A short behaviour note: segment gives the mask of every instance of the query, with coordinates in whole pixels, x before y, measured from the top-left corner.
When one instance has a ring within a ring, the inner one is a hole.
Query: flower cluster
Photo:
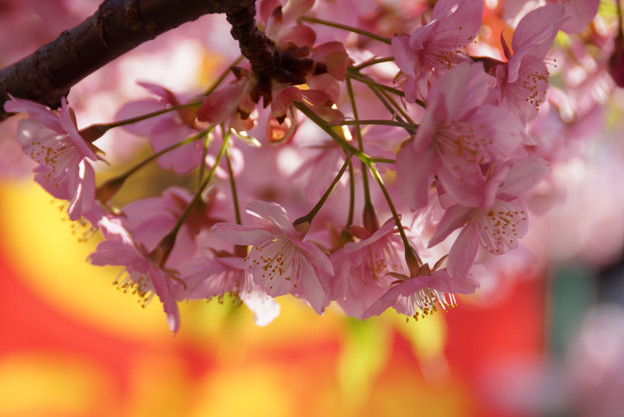
[[[546,57],[560,28],[583,25],[572,4],[553,2],[516,17],[520,7],[512,1],[506,14],[517,23],[500,36],[501,41],[481,37],[485,5],[481,0],[439,0],[432,9],[421,8],[422,25],[415,27],[398,24],[388,38],[363,18],[349,26],[325,20],[345,4],[307,0],[266,0],[258,2],[257,25],[280,59],[279,71],[260,74],[240,58],[213,84],[193,94],[180,94],[153,83],[140,83],[152,96],[127,102],[118,113],[119,121],[80,129],[65,100],[58,111],[14,97],[4,105],[7,111],[28,113],[18,126],[18,139],[25,153],[37,163],[34,179],[55,197],[68,201],[71,220],[85,219],[104,236],[90,260],[93,265],[120,265],[124,270],[117,286],[138,296],[143,305],[156,295],[162,303],[173,333],[180,327],[179,301],[232,295],[253,310],[257,324],[265,325],[280,313],[276,298],[290,293],[322,314],[333,300],[349,315],[365,320],[390,308],[415,319],[456,305],[456,294],[471,294],[478,288],[484,258],[514,250],[529,230],[529,211],[525,198],[546,177],[557,158],[535,128],[549,107],[550,76]],[[148,138],[154,155],[123,173],[96,186],[93,164],[105,157],[93,144],[110,129],[123,126],[126,132]],[[162,194],[119,205],[115,197],[138,170],[153,161],[186,185],[161,189]]]

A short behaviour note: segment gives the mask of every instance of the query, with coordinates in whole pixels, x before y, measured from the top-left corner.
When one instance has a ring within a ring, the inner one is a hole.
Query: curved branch
[[[33,100],[54,108],[59,107],[61,98],[67,95],[71,87],[96,70],[144,42],[153,39],[159,35],[186,22],[195,20],[205,14],[214,13],[226,13],[231,16],[254,5],[255,0],[105,0],[95,13],[75,28],[63,32],[57,39],[42,47],[28,57],[0,70],[0,122],[12,115],[4,111],[4,102],[9,99],[8,94],[21,98]]]

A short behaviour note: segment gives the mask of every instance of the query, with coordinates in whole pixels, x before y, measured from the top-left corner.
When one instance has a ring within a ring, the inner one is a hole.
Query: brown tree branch
[[[66,96],[72,86],[96,70],[144,42],[153,39],[159,35],[186,22],[194,20],[205,14],[214,13],[225,13],[229,16],[233,16],[242,11],[253,9],[255,0],[105,0],[96,12],[75,28],[64,32],[55,40],[40,48],[28,57],[0,70],[0,122],[10,116],[4,109],[4,104],[9,98],[9,93],[16,97],[33,100],[54,108],[59,107],[61,97]]]

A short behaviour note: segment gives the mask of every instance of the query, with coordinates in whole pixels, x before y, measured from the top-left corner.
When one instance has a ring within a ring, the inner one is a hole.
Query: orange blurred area
[[[97,235],[82,243],[77,242],[85,230],[74,230],[57,206],[36,184],[29,182],[3,182],[0,187],[0,417],[51,416],[116,416],[120,417],[159,416],[372,416],[395,415],[449,416],[521,416],[530,414],[501,409],[484,382],[500,363],[538,361],[544,351],[544,285],[537,279],[520,279],[504,298],[485,306],[474,305],[470,298],[460,300],[459,306],[446,314],[440,313],[419,322],[408,321],[391,312],[365,323],[347,318],[333,305],[322,318],[293,298],[281,297],[282,315],[265,328],[255,327],[250,311],[227,304],[195,302],[182,305],[182,329],[172,338],[160,305],[156,299],[143,311],[132,296],[122,294],[111,285],[119,270],[94,267],[84,261],[97,243]]]

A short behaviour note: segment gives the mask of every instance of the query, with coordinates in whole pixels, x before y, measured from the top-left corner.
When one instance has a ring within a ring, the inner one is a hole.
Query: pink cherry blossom
[[[517,247],[520,239],[528,233],[528,212],[525,204],[519,197],[529,191],[549,172],[545,162],[538,157],[528,157],[523,159],[507,163],[496,171],[488,181],[486,195],[480,206],[472,206],[454,205],[446,211],[429,243],[430,248],[442,241],[455,229],[464,226],[449,252],[448,269],[451,276],[465,276],[471,267],[480,245],[491,253],[498,255]]]
[[[422,274],[412,277],[402,276],[400,280],[396,281],[393,286],[362,314],[364,319],[372,316],[379,315],[391,306],[399,313],[417,319],[431,314],[437,310],[438,305],[445,309],[454,307],[457,303],[454,294],[471,294],[479,287],[479,283],[469,274],[463,277],[451,277],[446,269],[425,272],[423,276]]]
[[[29,118],[18,122],[18,140],[25,154],[39,164],[34,169],[35,181],[56,198],[69,201],[68,215],[71,220],[77,220],[84,217],[95,224],[101,215],[101,210],[95,202],[95,174],[92,166],[87,160],[98,161],[93,147],[80,135],[74,119],[65,99],[62,99],[61,107],[57,113],[47,107],[32,101],[12,97],[5,104],[6,111],[27,113]]]
[[[174,333],[178,331],[180,324],[180,318],[176,298],[176,292],[181,293],[184,287],[180,280],[172,279],[173,274],[154,264],[146,250],[142,246],[135,244],[129,232],[123,225],[121,219],[104,217],[100,223],[101,230],[105,240],[98,244],[95,252],[88,257],[92,265],[119,265],[124,266],[125,277],[121,280],[117,279],[118,288],[125,292],[138,296],[140,304],[145,307],[156,294],[161,301],[166,315],[170,330]]]
[[[464,205],[478,205],[483,197],[484,180],[481,165],[489,162],[507,158],[517,151],[523,139],[523,127],[515,116],[507,110],[491,103],[495,79],[484,72],[482,65],[465,62],[444,74],[433,86],[430,92],[427,109],[413,141],[402,148],[397,157],[397,169],[398,185],[411,209],[415,210],[425,206],[429,198],[429,190],[435,176],[452,198]]]
[[[219,223],[212,228],[224,239],[235,244],[253,246],[244,262],[252,275],[254,282],[263,288],[269,296],[276,297],[290,293],[299,297],[308,302],[318,314],[322,314],[329,303],[329,290],[326,280],[334,271],[327,255],[314,244],[302,241],[301,233],[294,228],[285,210],[278,204],[255,200],[248,205],[247,211],[259,225],[258,227],[245,227],[237,224]]]
[[[395,36],[392,40],[392,49],[396,64],[402,72],[409,76],[409,81],[405,89],[407,100],[414,101],[419,96],[417,84],[420,80],[426,80],[430,73],[437,73],[446,71],[468,58],[461,50],[474,39],[481,24],[481,16],[483,12],[483,2],[479,0],[441,0],[436,3],[432,13],[432,20],[427,24],[418,28],[409,36],[405,35]]]
[[[331,284],[332,296],[349,316],[362,318],[364,311],[388,289],[392,279],[387,274],[398,269],[402,264],[403,250],[403,244],[396,232],[394,221],[390,220],[373,234],[363,229],[357,229],[362,240],[346,243],[344,247],[332,255],[332,263],[336,272]]]
[[[513,35],[512,41],[513,55],[508,49],[503,39],[503,44],[508,60],[507,65],[499,65],[495,67],[495,72],[498,83],[497,87],[500,92],[502,104],[517,112],[522,122],[527,123],[535,118],[540,106],[546,98],[549,87],[549,74],[544,62],[544,58],[564,20],[564,8],[556,4],[551,4],[535,10],[527,14],[519,23]]]

